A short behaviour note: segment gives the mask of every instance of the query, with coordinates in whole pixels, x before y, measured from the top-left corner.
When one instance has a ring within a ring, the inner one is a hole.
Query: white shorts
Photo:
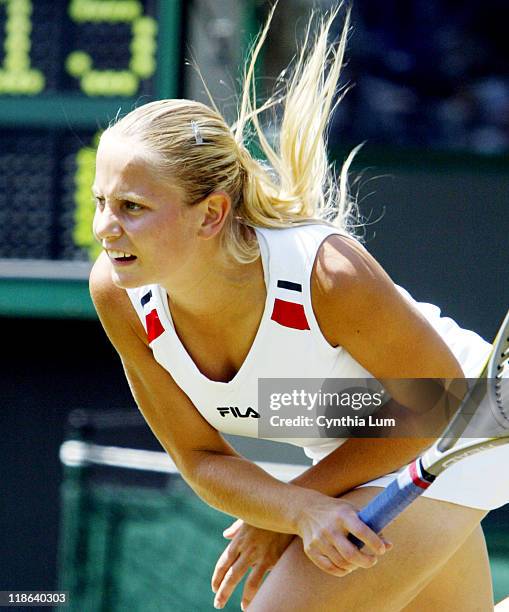
[[[498,447],[470,456],[455,464],[442,473],[432,485],[422,495],[431,498],[485,510],[492,510],[504,505],[509,502],[509,475],[506,468],[509,464],[509,446],[498,446]],[[387,487],[397,474],[393,473],[380,477],[360,486],[363,487],[370,486]]]

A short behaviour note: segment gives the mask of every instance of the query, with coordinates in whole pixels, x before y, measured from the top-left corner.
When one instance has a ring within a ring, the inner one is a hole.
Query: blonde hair
[[[212,108],[192,100],[161,100],[141,106],[120,119],[105,132],[134,139],[154,153],[158,171],[181,187],[188,205],[201,201],[212,192],[221,190],[228,193],[233,204],[222,233],[223,244],[227,253],[240,262],[247,263],[257,259],[258,247],[251,232],[246,232],[245,227],[285,228],[299,224],[320,223],[334,224],[343,233],[351,233],[356,219],[356,206],[348,191],[347,173],[357,149],[352,151],[342,166],[339,182],[327,158],[327,126],[331,112],[344,95],[344,91],[338,94],[338,82],[342,65],[349,26],[349,10],[339,41],[330,44],[328,39],[332,25],[341,7],[337,7],[317,19],[317,14],[314,10],[289,80],[264,103],[258,106],[255,73],[256,63],[270,27],[276,4],[253,46],[246,65],[237,121],[229,128],[211,98]],[[274,144],[270,143],[261,124],[260,115],[270,109],[283,109]],[[257,160],[249,153],[247,146],[256,143],[266,161]]]

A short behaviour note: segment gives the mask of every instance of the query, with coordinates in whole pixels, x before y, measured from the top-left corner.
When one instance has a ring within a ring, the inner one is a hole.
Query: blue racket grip
[[[401,484],[401,478],[396,478],[379,494],[375,497],[360,511],[359,516],[360,520],[377,533],[378,533],[425,491],[429,483],[424,487],[414,483],[410,476],[408,468],[407,467],[408,477],[407,481]],[[349,534],[348,539],[360,549],[365,544],[352,534]]]

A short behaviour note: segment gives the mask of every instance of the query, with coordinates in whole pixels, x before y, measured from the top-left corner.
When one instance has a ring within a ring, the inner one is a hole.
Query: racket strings
[[[500,361],[497,365],[497,371],[496,378],[500,380],[509,377],[509,335],[505,340],[503,347],[503,349],[500,354]]]
[[[509,335],[504,339],[503,349],[500,353],[500,361],[497,365],[495,379],[495,393],[496,401],[501,415],[509,424],[509,416],[507,415],[509,403]]]

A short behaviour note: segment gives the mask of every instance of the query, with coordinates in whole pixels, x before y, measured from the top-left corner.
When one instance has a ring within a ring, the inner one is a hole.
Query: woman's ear
[[[221,230],[231,209],[231,198],[225,191],[216,191],[205,198],[198,206],[203,207],[203,216],[201,225],[199,231],[199,237],[206,239],[210,239],[217,235]]]

